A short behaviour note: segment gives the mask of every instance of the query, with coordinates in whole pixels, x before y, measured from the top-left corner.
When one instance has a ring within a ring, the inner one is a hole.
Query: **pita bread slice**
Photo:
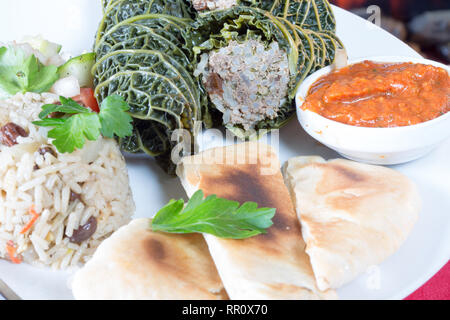
[[[243,203],[249,201],[257,202],[260,207],[269,207],[278,209],[273,220],[274,224],[265,234],[242,240],[223,239],[205,234],[209,249],[230,299],[333,299],[337,298],[335,291],[322,292],[318,290],[309,260],[304,250],[305,246],[296,214],[281,174],[279,161],[275,152],[267,145],[250,142],[205,151],[196,155],[184,158],[178,166],[177,172],[188,195],[192,196],[197,190],[202,189],[205,195],[214,195]]]
[[[342,159],[327,161],[319,157],[299,157],[288,160],[283,169],[287,186],[291,193],[302,227],[307,252],[311,259],[312,266],[320,289],[337,288],[349,282],[372,266],[380,263],[396,251],[405,240],[416,222],[421,205],[420,196],[414,184],[405,176],[389,168],[364,164]]]
[[[165,300],[189,300],[198,299],[204,300],[227,299],[226,294],[203,237],[197,234],[190,234],[182,235],[152,232],[149,228],[151,219],[137,219],[118,230],[98,247],[92,259],[81,269],[75,274],[72,284],[72,290],[75,298],[85,300],[120,300],[124,299],[137,300],[148,300],[152,299]]]

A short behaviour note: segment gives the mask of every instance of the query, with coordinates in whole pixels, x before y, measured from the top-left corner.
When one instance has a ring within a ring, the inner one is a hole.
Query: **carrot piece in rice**
[[[33,216],[32,218],[27,224],[20,232],[20,234],[23,234],[27,232],[34,224],[39,217],[40,215],[37,213],[36,213],[34,205],[32,205],[29,210],[29,213]]]
[[[14,241],[9,240],[6,245],[6,249],[10,259],[12,263],[17,264],[19,264],[23,261],[18,257],[16,255],[16,248],[13,242]]]

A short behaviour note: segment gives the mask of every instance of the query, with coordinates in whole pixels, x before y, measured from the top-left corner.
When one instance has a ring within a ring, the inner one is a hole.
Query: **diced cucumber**
[[[66,63],[58,68],[58,71],[61,78],[69,76],[73,76],[77,78],[81,87],[86,87],[93,88],[93,77],[91,73],[91,70],[95,62],[95,53],[86,53],[68,60]]]

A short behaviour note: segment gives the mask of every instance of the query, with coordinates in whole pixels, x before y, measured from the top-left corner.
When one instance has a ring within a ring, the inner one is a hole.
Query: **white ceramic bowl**
[[[432,120],[411,126],[383,128],[359,127],[345,124],[328,119],[314,112],[307,110],[302,110],[301,106],[311,86],[318,78],[331,72],[333,67],[329,66],[322,69],[309,76],[301,85],[296,96],[297,114],[299,122],[305,131],[315,139],[349,159],[372,164],[390,165],[403,163],[417,159],[425,155],[450,136],[450,112]],[[450,68],[440,63],[426,59],[392,56],[385,56],[381,57],[371,57],[349,61],[349,65],[367,60],[378,62],[408,62],[426,64],[444,68],[450,73]]]

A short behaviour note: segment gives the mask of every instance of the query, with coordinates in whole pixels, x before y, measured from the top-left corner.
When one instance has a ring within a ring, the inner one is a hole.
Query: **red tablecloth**
[[[450,300],[450,261],[444,267],[425,284],[420,288],[406,298],[404,300]]]

